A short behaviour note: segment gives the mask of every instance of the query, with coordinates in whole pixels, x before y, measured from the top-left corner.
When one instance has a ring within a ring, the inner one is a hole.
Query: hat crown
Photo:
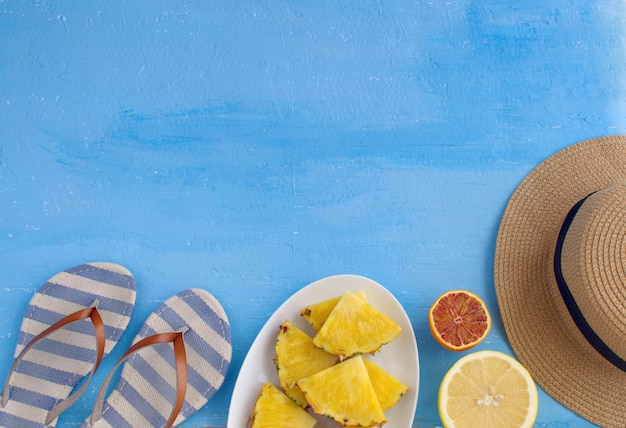
[[[577,306],[585,321],[601,341],[619,358],[626,361],[626,183],[620,183],[593,193],[584,200],[573,218],[563,241],[561,260],[562,275]]]

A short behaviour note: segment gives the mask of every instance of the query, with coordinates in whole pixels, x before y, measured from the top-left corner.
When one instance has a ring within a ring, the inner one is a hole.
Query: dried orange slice
[[[482,341],[488,335],[491,325],[491,319],[486,306],[480,298],[471,292],[463,290],[453,290],[445,293],[438,298],[429,310],[429,320],[430,330],[435,340],[447,349],[455,351],[462,351],[472,348]]]

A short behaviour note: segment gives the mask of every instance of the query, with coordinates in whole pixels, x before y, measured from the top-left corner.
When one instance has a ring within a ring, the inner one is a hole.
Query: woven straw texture
[[[621,183],[597,192],[587,198],[570,226],[563,244],[562,269],[567,284],[587,322],[600,339],[622,359],[626,361],[626,217],[626,183]]]
[[[503,216],[497,238],[494,268],[495,288],[507,336],[516,354],[544,390],[558,401],[587,419],[604,427],[624,428],[626,424],[626,373],[609,362],[590,345],[574,324],[559,294],[553,268],[553,258],[558,235],[565,217],[575,203],[592,193],[621,182],[626,182],[626,137],[603,137],[578,143],[557,153],[543,162],[526,177],[513,194]],[[604,303],[588,303],[593,306],[584,308],[586,317],[599,307],[618,316],[619,308],[624,308],[625,290],[603,289],[596,294],[605,296]],[[614,349],[625,349],[619,342],[624,337],[610,338],[623,327],[623,320],[601,328],[591,316],[590,320]],[[588,236],[586,245],[598,245],[598,239],[603,239],[604,251],[625,244],[616,241],[615,236],[624,236],[623,231],[617,231],[614,237]],[[592,225],[574,225],[570,244],[565,243],[564,253],[573,242],[580,243],[583,238],[574,236],[586,227],[599,227]],[[584,258],[588,262],[598,263],[606,261],[608,256],[587,251]],[[623,224],[624,204],[621,211],[603,219]],[[617,271],[603,270],[608,275],[624,275],[622,265]],[[607,284],[606,277],[593,278],[594,283]],[[565,264],[580,264],[579,260],[564,260]],[[572,281],[574,289],[578,289],[572,274],[567,282]],[[563,266],[573,273],[574,266]],[[617,303],[610,301],[615,298],[622,300]]]

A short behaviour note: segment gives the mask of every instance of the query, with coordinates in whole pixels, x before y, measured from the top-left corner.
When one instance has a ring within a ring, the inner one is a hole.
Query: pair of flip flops
[[[0,397],[0,427],[40,428],[56,426],[59,415],[73,404],[86,388],[100,363],[116,345],[129,324],[136,298],[135,280],[127,268],[111,263],[88,263],[59,273],[46,282],[30,301],[22,325],[13,363]],[[120,359],[104,382],[97,397],[92,414],[80,427],[168,427],[178,425],[206,404],[223,383],[232,355],[231,333],[227,317],[219,302],[207,291],[200,289],[187,289],[169,298],[147,318],[130,347]],[[124,365],[116,387],[105,400],[107,388],[117,368]]]

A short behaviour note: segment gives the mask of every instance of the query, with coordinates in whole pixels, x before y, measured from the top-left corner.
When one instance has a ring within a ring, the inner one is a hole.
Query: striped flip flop
[[[168,299],[150,315],[135,338],[131,347],[121,358],[101,387],[91,416],[80,428],[125,427],[168,427],[178,425],[206,404],[223,383],[230,363],[232,353],[231,332],[227,316],[219,302],[207,291],[200,289],[187,289]],[[120,365],[124,365],[118,383],[108,398],[104,400],[108,385],[116,370]]]
[[[32,297],[24,316],[15,352],[15,358],[6,380],[0,400],[0,427],[38,428],[55,426],[60,413],[72,405],[85,389],[103,357],[109,354],[125,331],[134,308],[136,294],[135,281],[131,273],[123,267],[112,263],[88,263],[71,268],[52,277]],[[84,380],[82,386],[73,391],[76,386]]]

